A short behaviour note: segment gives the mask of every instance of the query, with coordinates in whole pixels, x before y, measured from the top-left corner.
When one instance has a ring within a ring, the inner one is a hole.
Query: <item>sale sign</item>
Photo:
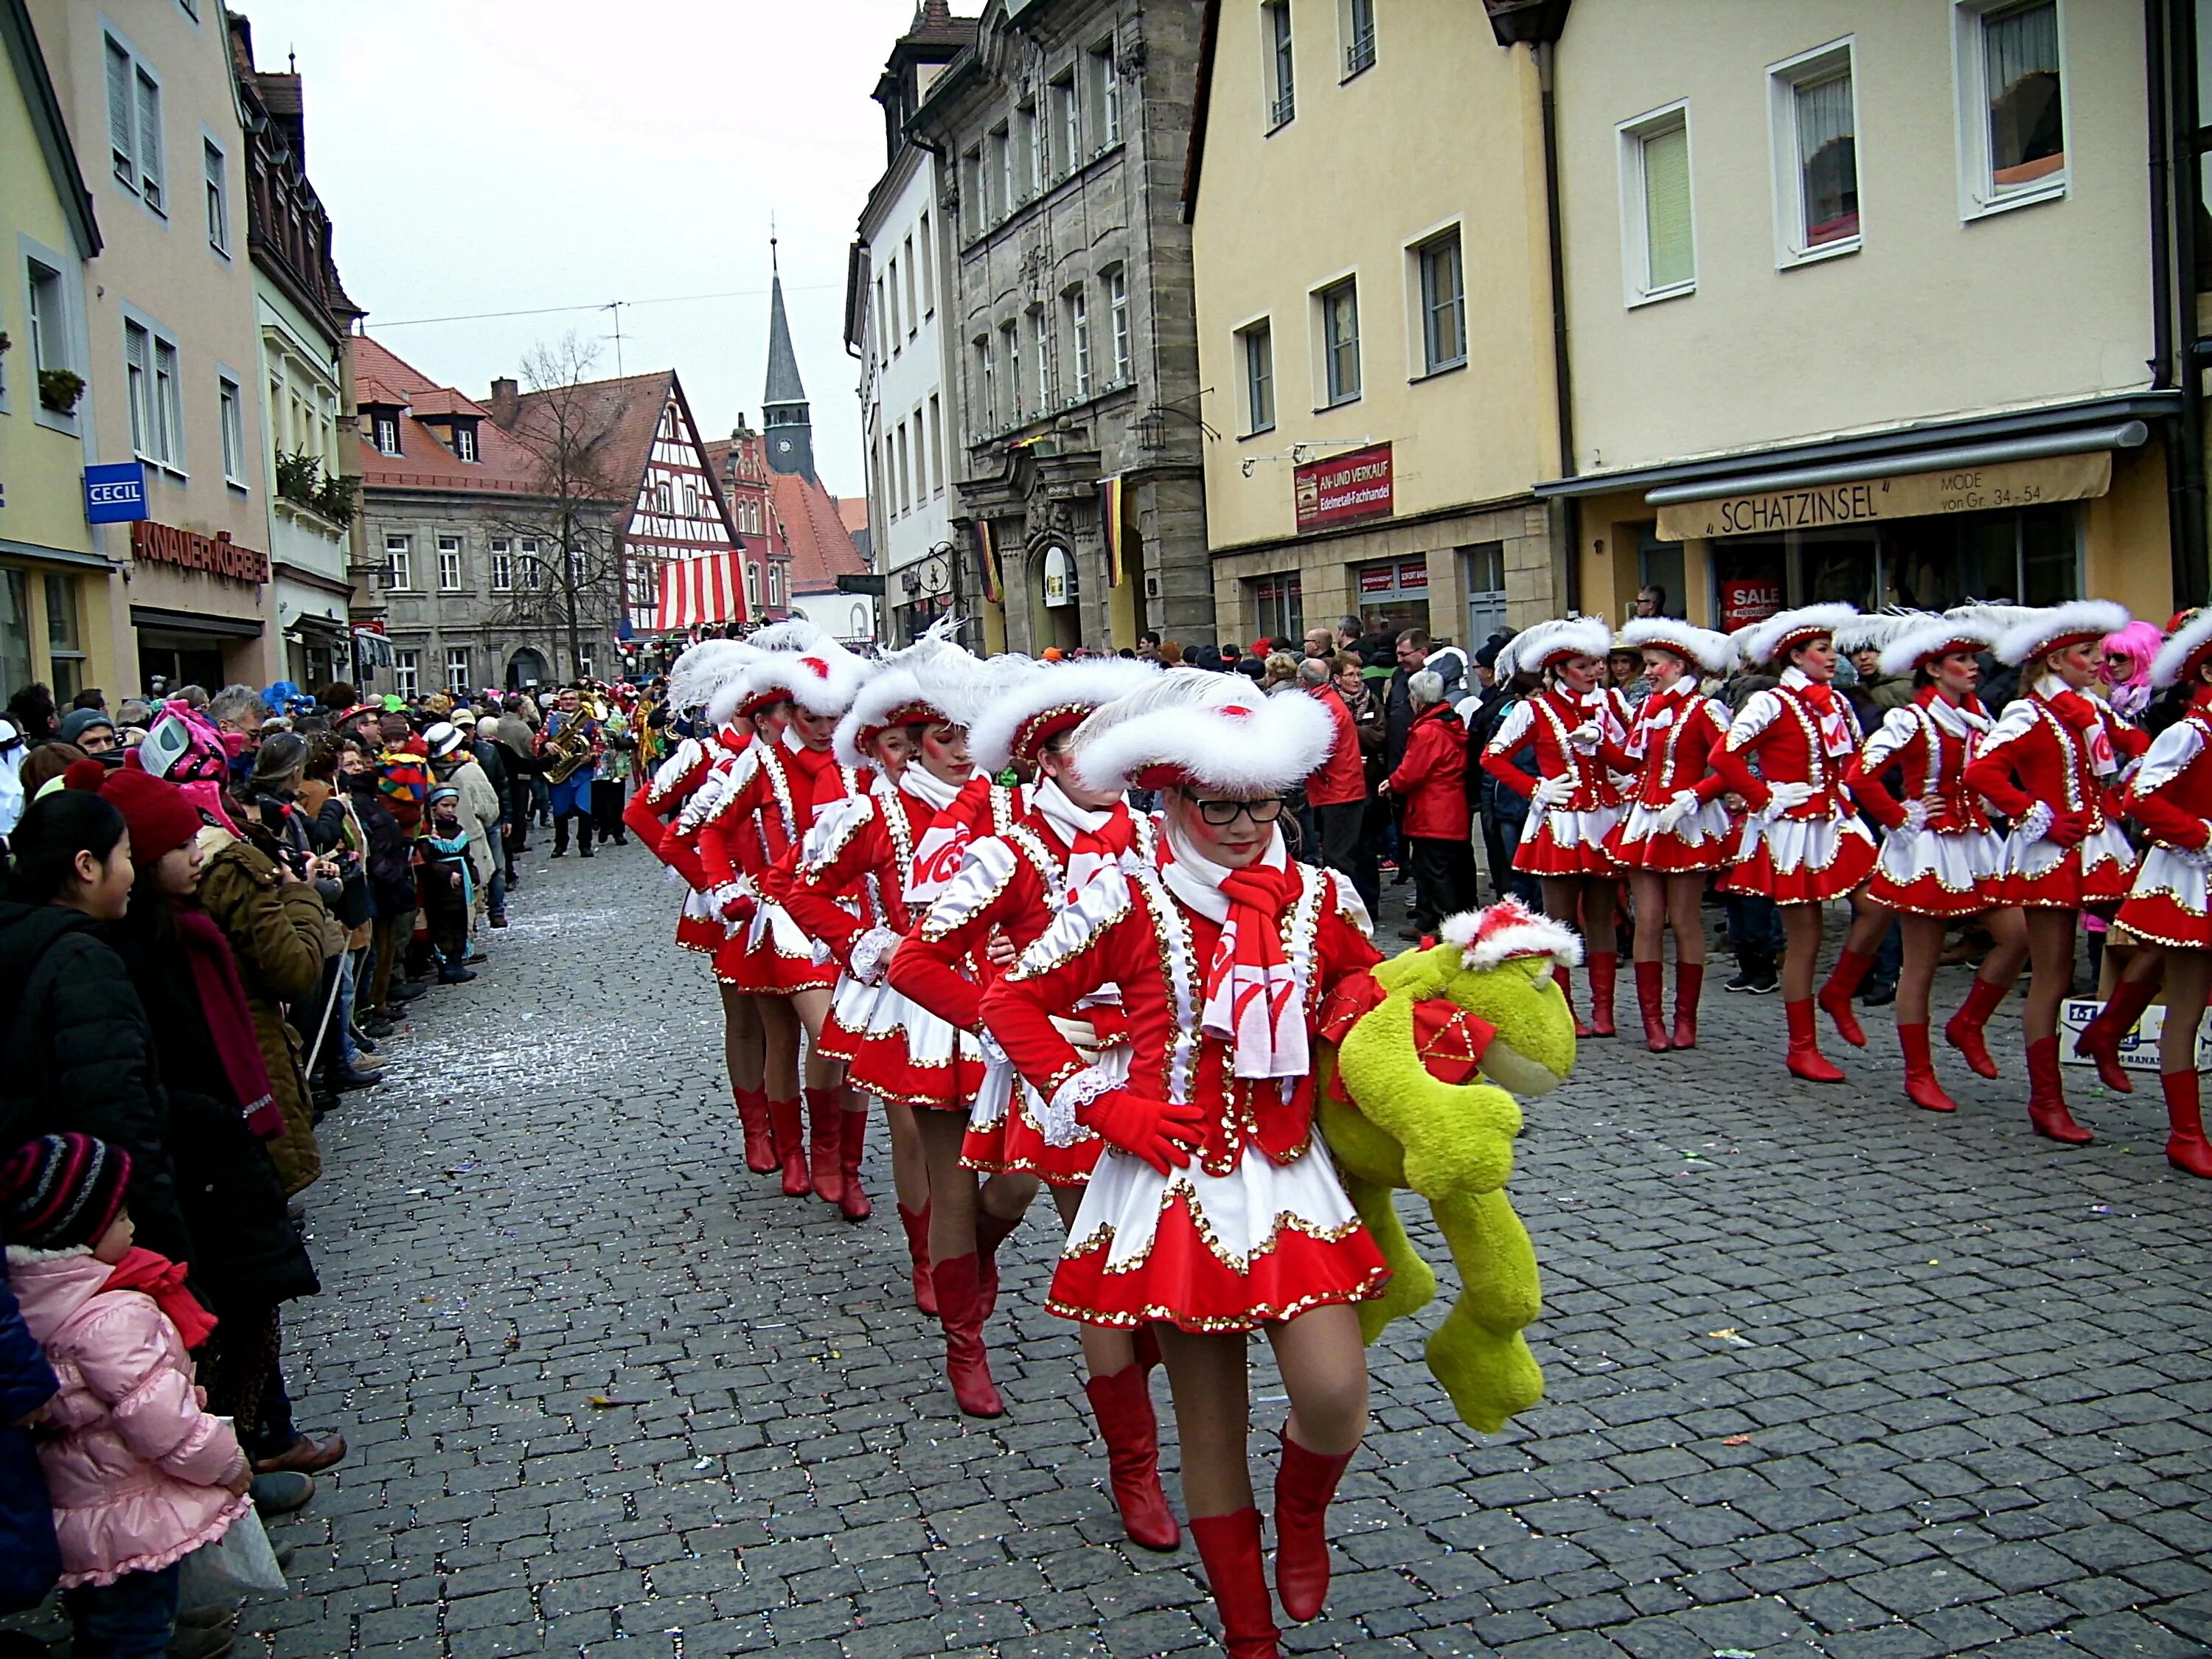
[[[1771,618],[1783,609],[1784,586],[1780,579],[1742,578],[1722,580],[1719,584],[1720,627],[1725,632]]]
[[[1391,443],[1385,442],[1297,467],[1293,478],[1297,529],[1302,532],[1376,516],[1388,516],[1394,512],[1394,465]]]

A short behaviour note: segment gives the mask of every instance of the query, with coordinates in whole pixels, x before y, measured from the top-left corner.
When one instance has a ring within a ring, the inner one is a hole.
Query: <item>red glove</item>
[[[1078,1112],[1084,1123],[1110,1145],[1145,1161],[1164,1176],[1171,1165],[1179,1168],[1188,1165],[1190,1150],[1199,1145],[1203,1134],[1204,1112],[1195,1104],[1177,1104],[1144,1097],[1125,1090],[1112,1090],[1093,1100]]]
[[[2090,821],[2088,813],[2085,811],[2063,811],[2055,815],[2051,830],[2045,839],[2057,847],[2069,849],[2081,844],[2088,832]]]

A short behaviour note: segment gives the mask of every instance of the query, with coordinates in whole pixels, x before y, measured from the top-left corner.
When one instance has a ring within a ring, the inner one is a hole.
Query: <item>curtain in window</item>
[[[1694,276],[1686,127],[1677,127],[1644,137],[1642,150],[1648,257],[1648,289],[1657,290],[1690,281]]]
[[[1806,246],[1816,246],[1857,234],[1858,222],[1851,79],[1847,73],[1795,88],[1803,198],[1802,203]]]
[[[2057,7],[2046,2],[1984,20],[1992,183],[1999,187],[2030,183],[2063,167],[2063,117],[2060,106],[2060,62]]]

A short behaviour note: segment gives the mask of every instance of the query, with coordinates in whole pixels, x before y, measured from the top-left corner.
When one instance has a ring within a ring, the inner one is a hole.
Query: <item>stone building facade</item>
[[[1008,647],[1133,647],[1143,629],[1191,641],[1213,637],[1214,613],[1200,467],[1202,435],[1189,236],[1179,201],[1199,52],[1200,9],[1179,0],[989,0],[975,39],[932,82],[909,119],[910,131],[941,156],[939,270],[950,363],[947,447],[957,495],[954,540],[988,599],[1003,594]],[[1121,544],[1106,544],[1118,511]]]

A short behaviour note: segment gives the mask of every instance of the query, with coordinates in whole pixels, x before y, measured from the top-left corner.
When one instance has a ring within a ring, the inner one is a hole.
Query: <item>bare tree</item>
[[[518,370],[525,393],[512,422],[501,422],[505,434],[529,456],[530,482],[497,522],[501,532],[538,545],[537,557],[519,551],[512,586],[494,605],[494,623],[543,637],[556,629],[566,635],[568,679],[582,676],[581,641],[586,634],[611,635],[624,604],[623,561],[611,523],[636,481],[623,476],[612,435],[619,405],[589,378],[598,358],[597,348],[572,331],[556,342],[533,346]]]

